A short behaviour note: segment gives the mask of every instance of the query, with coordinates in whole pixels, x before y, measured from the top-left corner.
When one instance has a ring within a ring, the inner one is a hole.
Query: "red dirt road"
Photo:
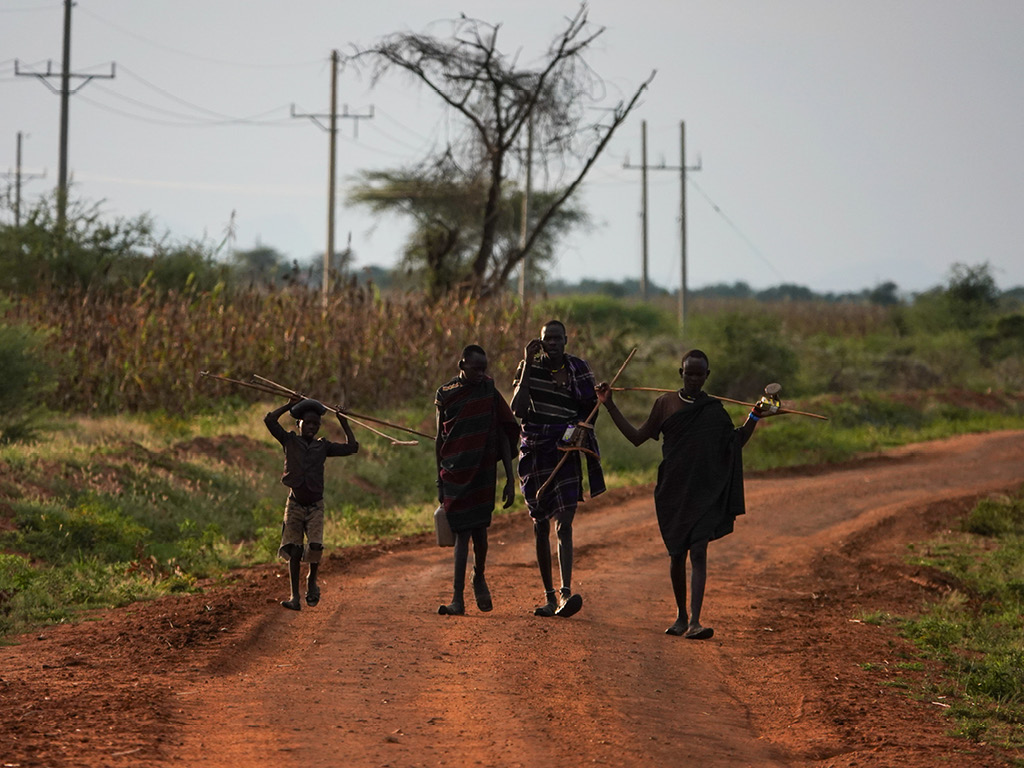
[[[576,521],[576,589],[586,598],[583,612],[571,619],[537,619],[531,609],[541,596],[528,521],[522,511],[494,522],[488,572],[496,610],[483,615],[470,606],[465,617],[438,617],[436,607],[449,599],[450,554],[424,538],[329,558],[323,568],[323,599],[318,607],[292,614],[276,606],[286,591],[283,567],[246,570],[233,587],[133,606],[76,626],[52,627],[0,649],[0,764],[23,766],[248,766],[270,760],[277,766],[651,766],[1005,766],[1007,758],[989,747],[949,737],[943,702],[917,701],[890,684],[908,646],[890,629],[857,621],[868,612],[908,613],[949,587],[935,573],[903,563],[906,546],[950,526],[979,496],[1016,489],[1024,480],[1024,432],[1003,432],[915,445],[845,465],[747,478],[747,512],[732,535],[711,545],[704,622],[717,630],[712,641],[689,641],[662,634],[674,617],[665,553],[653,515],[650,488],[610,493],[581,507]],[[906,680],[925,673],[898,671]]]

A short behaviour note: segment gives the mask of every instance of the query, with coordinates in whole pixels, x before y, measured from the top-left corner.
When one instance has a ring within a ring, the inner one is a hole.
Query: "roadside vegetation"
[[[1024,487],[1009,496],[983,498],[963,519],[958,529],[912,547],[909,562],[938,569],[951,586],[942,599],[923,607],[918,616],[903,617],[887,614],[875,616],[873,621],[891,626],[915,645],[917,658],[900,663],[899,669],[925,673],[906,677],[888,672],[885,684],[905,689],[908,694],[942,706],[953,722],[950,731],[955,735],[1018,752],[1024,745],[1024,528]]]

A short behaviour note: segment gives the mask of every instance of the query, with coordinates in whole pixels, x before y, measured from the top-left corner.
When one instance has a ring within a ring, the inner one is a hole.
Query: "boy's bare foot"
[[[454,601],[447,605],[441,605],[438,609],[438,615],[464,615],[465,612],[464,603]]]
[[[686,639],[697,640],[701,640],[710,639],[714,634],[714,630],[709,627],[698,626],[691,627],[686,631],[684,636]]]
[[[301,604],[298,598],[293,597],[285,601],[281,601],[281,605],[285,608],[291,610],[297,611],[301,610]]]

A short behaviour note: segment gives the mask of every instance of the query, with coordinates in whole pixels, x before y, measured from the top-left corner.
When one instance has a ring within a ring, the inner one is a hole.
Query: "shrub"
[[[28,438],[34,434],[42,408],[53,385],[53,373],[40,354],[44,344],[44,335],[20,324],[8,324],[0,321],[0,370],[3,374],[0,378],[0,444]],[[5,308],[0,304],[0,315]]]

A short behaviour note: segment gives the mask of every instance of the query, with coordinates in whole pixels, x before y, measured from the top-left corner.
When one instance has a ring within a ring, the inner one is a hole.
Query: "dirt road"
[[[1024,482],[1024,432],[1002,432],[916,445],[838,467],[747,477],[747,512],[732,535],[711,545],[704,622],[717,632],[711,641],[690,641],[663,634],[674,615],[664,549],[654,519],[650,488],[614,492],[582,506],[576,520],[577,590],[586,598],[583,612],[571,619],[533,617],[532,606],[542,598],[525,512],[499,519],[492,528],[489,578],[496,608],[486,615],[469,606],[466,617],[438,617],[436,607],[449,599],[450,554],[425,538],[329,559],[323,569],[323,599],[318,607],[292,614],[276,606],[287,591],[281,567],[245,571],[235,587],[134,606],[77,626],[50,628],[0,651],[0,764],[27,766],[246,766],[270,759],[276,766],[649,766],[874,766],[1005,765],[991,748],[946,736],[945,702],[916,701],[890,682],[927,674],[896,669],[908,648],[892,629],[858,621],[873,611],[904,613],[949,587],[936,574],[903,563],[907,543],[931,537],[982,495],[1014,489]]]

